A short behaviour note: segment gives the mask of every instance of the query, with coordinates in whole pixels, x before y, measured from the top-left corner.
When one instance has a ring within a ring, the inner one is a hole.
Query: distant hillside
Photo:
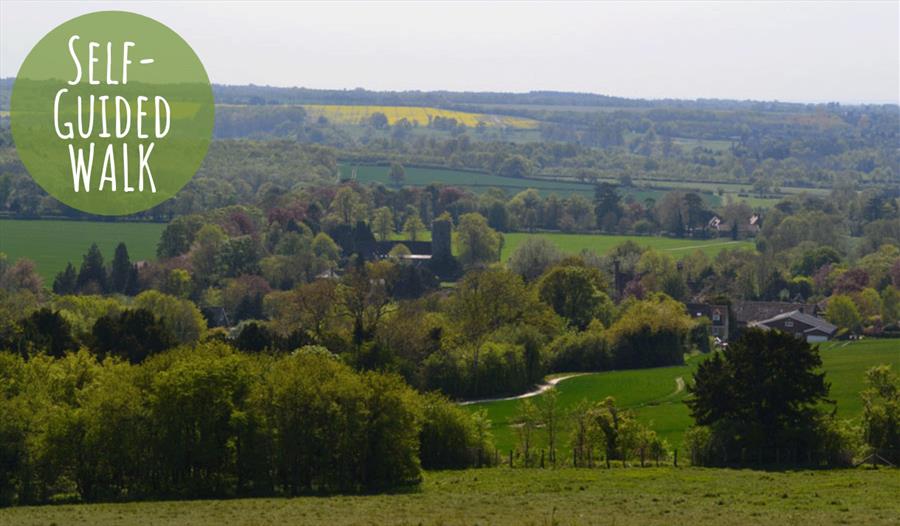
[[[836,104],[808,104],[767,101],[712,99],[685,100],[681,99],[635,99],[598,94],[552,91],[533,91],[526,93],[486,92],[420,91],[372,91],[360,88],[352,89],[316,89],[297,87],[290,88],[252,85],[217,85],[213,86],[216,102],[223,104],[323,104],[450,107],[457,105],[496,105],[500,104],[538,106],[628,108],[665,108],[783,112],[813,111],[823,106],[835,106]],[[0,110],[8,111],[13,78],[0,79]]]

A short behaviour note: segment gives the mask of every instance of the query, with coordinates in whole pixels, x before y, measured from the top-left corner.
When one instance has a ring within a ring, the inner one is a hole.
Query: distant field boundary
[[[528,180],[533,178],[515,178],[493,174],[488,171],[464,167],[450,167],[445,165],[424,163],[400,163],[405,168],[412,168],[438,170],[443,170],[476,174],[480,174],[504,178],[512,180]],[[389,167],[395,162],[400,162],[396,160],[385,159],[373,161],[356,162],[345,158],[339,158],[338,163],[352,167],[355,166],[366,166]],[[588,184],[586,183],[581,183],[575,182],[575,184]]]
[[[399,160],[385,158],[360,161],[347,157],[340,157],[337,163],[348,166],[388,167],[395,162],[400,162],[406,168],[413,168],[471,173],[501,178],[524,183],[513,185],[481,184],[474,183],[463,185],[475,187],[519,188],[527,185],[528,181],[554,182],[585,187],[583,191],[588,191],[601,182],[613,183],[620,187],[638,190],[665,191],[694,191],[706,194],[717,195],[717,189],[708,187],[714,185],[725,185],[732,188],[722,188],[727,193],[745,193],[749,196],[768,199],[780,199],[805,192],[821,194],[830,191],[830,188],[784,187],[780,194],[770,193],[759,195],[750,188],[734,188],[740,186],[750,186],[746,183],[734,181],[698,181],[678,179],[644,178],[634,179],[632,185],[626,187],[619,184],[614,178],[602,177],[595,183],[582,181],[559,174],[541,174],[523,178],[509,177],[483,170],[464,167],[457,167],[425,162],[403,163]],[[684,186],[667,185],[664,183],[673,183]],[[413,184],[405,183],[411,186],[422,186]]]
[[[94,216],[85,218],[53,215],[43,215],[38,217],[32,216],[20,216],[10,212],[0,212],[0,219],[22,221],[43,221],[47,220],[62,221],[100,223],[107,223],[111,224],[118,223],[148,224],[168,224],[170,220],[141,219],[139,218],[113,218],[113,216]]]

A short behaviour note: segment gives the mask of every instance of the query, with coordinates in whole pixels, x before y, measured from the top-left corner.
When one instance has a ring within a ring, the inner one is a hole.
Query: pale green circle
[[[46,35],[31,51],[22,65],[16,78],[10,100],[11,129],[18,155],[35,181],[53,197],[78,210],[100,215],[124,215],[146,210],[175,195],[195,174],[204,158],[212,135],[214,120],[214,104],[211,86],[204,67],[195,53],[181,37],[163,24],[142,15],[118,11],[105,11],[84,15],[65,22]],[[80,174],[76,192],[71,160],[81,149],[87,168],[91,143],[94,148],[88,192]],[[82,70],[81,80],[75,86],[67,83],[76,80],[76,66],[70,52],[70,37],[80,37],[72,42]],[[99,43],[94,49],[94,84],[89,83],[88,57],[91,42]],[[103,117],[101,95],[110,97],[105,102],[108,137],[101,137]],[[123,84],[124,42],[134,42],[128,49],[127,82]],[[121,139],[116,134],[116,102],[120,106]],[[55,119],[54,104],[60,89],[69,89],[59,97],[59,119]],[[139,106],[147,115],[140,118],[143,138],[137,136]],[[110,145],[112,149],[101,191],[100,184]],[[75,138],[61,138],[57,130],[64,136],[68,135],[67,121],[72,124]],[[149,172],[140,169],[141,144]],[[115,166],[115,192],[112,189],[110,166]],[[83,101],[83,111],[78,114],[77,103],[79,95]],[[159,107],[159,136],[156,132],[157,103]],[[90,95],[94,97],[94,113],[90,112]],[[86,138],[79,131],[79,114],[81,119]],[[89,129],[89,116],[93,117],[93,130]],[[130,119],[126,119],[126,104],[130,109]],[[143,192],[139,189],[141,173],[143,177]],[[171,121],[166,131],[166,113]]]

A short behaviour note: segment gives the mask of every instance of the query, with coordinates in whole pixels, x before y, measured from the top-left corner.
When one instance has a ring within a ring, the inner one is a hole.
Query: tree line
[[[422,468],[459,468],[485,462],[492,456],[489,422],[481,415],[471,415],[439,395],[419,395],[396,375],[374,372],[356,373],[323,347],[306,346],[288,355],[248,355],[214,340],[161,353],[135,366],[115,358],[100,360],[83,350],[57,358],[42,354],[25,358],[0,352],[0,504],[31,504],[49,502],[63,494],[83,501],[283,495],[383,490],[419,482]]]

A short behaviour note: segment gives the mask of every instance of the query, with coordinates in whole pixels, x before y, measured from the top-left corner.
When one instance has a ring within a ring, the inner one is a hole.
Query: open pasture
[[[108,264],[119,242],[125,242],[132,261],[155,259],[156,247],[165,224],[153,223],[78,221],[56,220],[19,220],[1,219],[0,224],[0,251],[6,254],[11,261],[26,257],[36,262],[38,271],[45,281],[45,286],[50,287],[54,276],[65,268],[68,261],[77,267],[81,264],[82,258],[92,243],[97,243]]]
[[[27,526],[66,525],[78,526],[145,525],[178,525],[193,526],[293,524],[338,526],[366,524],[539,526],[574,525],[729,525],[842,524],[865,525],[898,524],[900,501],[896,497],[897,470],[867,469],[774,472],[748,470],[656,467],[621,469],[518,469],[498,468],[427,472],[420,487],[388,494],[346,496],[117,503],[11,508],[0,511],[0,524]]]
[[[560,405],[566,410],[571,410],[580,400],[599,401],[608,396],[614,397],[620,407],[633,410],[639,419],[653,428],[674,447],[681,447],[683,433],[692,423],[687,406],[683,403],[688,394],[683,386],[689,383],[697,366],[704,357],[696,356],[688,359],[684,366],[591,373],[564,380],[557,384]],[[864,389],[864,372],[874,365],[889,364],[900,370],[900,339],[869,339],[855,342],[828,342],[819,346],[827,381],[831,384],[830,397],[837,402],[837,413],[840,418],[860,418],[863,408],[859,393]],[[517,440],[514,428],[510,426],[515,417],[519,400],[505,400],[464,406],[471,410],[486,409],[493,424],[493,431],[497,447],[504,453],[516,447]],[[568,450],[569,431],[564,425],[560,439],[560,445],[564,451]],[[538,440],[545,440],[541,433]],[[536,401],[541,395],[531,399]],[[546,447],[542,442],[538,447]]]
[[[640,245],[670,253],[678,259],[696,250],[701,250],[711,257],[724,249],[747,248],[751,250],[754,246],[752,241],[734,241],[729,238],[703,239],[704,240],[671,238],[654,236],[631,236],[588,234],[569,234],[553,232],[551,233],[513,233],[505,234],[501,258],[506,261],[529,236],[541,237],[549,240],[565,253],[576,254],[585,249],[601,254],[626,241],[632,241]]]

